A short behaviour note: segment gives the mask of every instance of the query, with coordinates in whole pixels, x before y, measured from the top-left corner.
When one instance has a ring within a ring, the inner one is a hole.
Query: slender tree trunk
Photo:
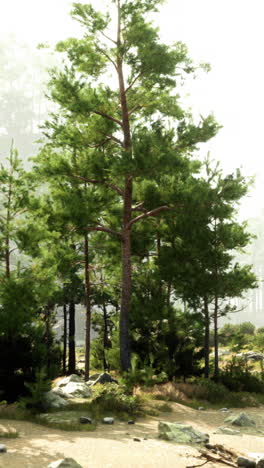
[[[48,377],[51,377],[51,372],[50,374],[51,368],[52,359],[51,356],[51,350],[53,342],[52,329],[52,314],[54,306],[50,304],[49,303],[46,307],[45,314],[45,329],[46,327],[45,334],[45,340],[47,356],[47,373]]]
[[[104,324],[103,337],[103,364],[104,370],[105,372],[110,370],[106,358],[106,354],[105,352],[108,347],[109,349],[108,340],[108,334],[107,315],[107,311],[105,303],[105,300],[103,303],[103,320]]]
[[[68,344],[69,348],[68,359],[68,373],[70,374],[74,374],[76,370],[76,363],[75,342],[75,305],[74,301],[70,301],[69,306],[69,340]]]
[[[214,377],[217,382],[219,379],[219,366],[218,347],[218,296],[216,293],[215,297],[214,312],[214,351],[215,355],[214,360],[215,367],[214,372]]]
[[[63,373],[65,376],[66,372],[66,368],[67,350],[67,306],[65,303],[63,306]]]
[[[207,297],[204,297],[204,313],[205,333],[204,337],[205,363],[204,376],[205,378],[209,378],[209,355],[210,349],[209,345],[210,329],[210,320],[208,306],[208,302]]]
[[[167,299],[166,303],[168,304],[166,304],[169,309],[170,304],[171,292],[171,282],[169,281],[167,285]]]
[[[122,371],[128,371],[131,367],[131,358],[129,336],[129,319],[131,303],[132,278],[131,271],[131,228],[127,225],[130,223],[132,215],[132,204],[133,182],[131,174],[127,174],[125,178],[125,182],[123,202],[123,218],[122,241],[122,290],[121,299],[120,322],[120,362]],[[121,9],[120,0],[117,3],[118,14],[117,37],[117,46],[118,50],[117,63],[117,70],[119,85],[119,90],[122,118],[122,127],[124,139],[123,144],[124,151],[129,159],[132,158],[132,149],[130,125],[123,70],[121,27]]]
[[[89,259],[89,240],[87,232],[84,237],[85,255],[85,289],[86,295],[85,299],[86,305],[86,323],[85,346],[85,381],[89,380],[90,364],[90,350],[91,342],[90,338],[91,320],[91,313],[90,290],[90,282]]]

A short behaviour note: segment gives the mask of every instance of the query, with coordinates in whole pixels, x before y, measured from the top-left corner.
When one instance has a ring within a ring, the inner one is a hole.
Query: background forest
[[[43,44],[35,52],[11,38],[0,44],[1,82],[0,146],[1,150],[0,193],[0,280],[0,397],[12,401],[25,392],[25,382],[33,382],[41,369],[50,380],[64,373],[76,373],[75,313],[80,304],[85,318],[85,379],[89,380],[90,368],[118,371],[139,379],[143,369],[162,381],[199,376],[224,381],[224,374],[219,365],[218,347],[223,341],[218,320],[242,309],[240,299],[259,285],[251,264],[242,254],[249,251],[252,235],[246,223],[239,220],[238,207],[253,181],[237,169],[226,175],[210,155],[200,156],[203,145],[216,135],[220,127],[213,115],[194,117],[182,98],[186,80],[210,71],[208,64],[195,64],[189,56],[187,48],[181,41],[169,46],[160,41],[159,32],[150,19],[150,14],[157,12],[160,2],[156,0],[114,2],[115,16],[95,10],[91,5],[73,3],[72,17],[83,26],[83,37],[67,39],[58,43],[54,53]],[[59,314],[63,317],[63,338],[59,342],[53,329]],[[233,328],[228,344],[234,337],[241,349],[245,344],[240,340],[241,330]],[[264,331],[260,330],[255,332],[259,350]],[[11,58],[18,48],[21,52],[19,64]],[[210,360],[210,347],[214,347],[214,361]],[[97,332],[91,344],[91,329]],[[257,378],[263,380],[263,371]]]

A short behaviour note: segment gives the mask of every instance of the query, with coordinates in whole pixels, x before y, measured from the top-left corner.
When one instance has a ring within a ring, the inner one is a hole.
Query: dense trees
[[[211,115],[196,122],[183,106],[180,92],[186,77],[194,74],[196,68],[190,59],[185,45],[179,42],[171,46],[161,44],[158,32],[147,16],[157,11],[160,1],[156,0],[110,1],[111,14],[98,12],[90,5],[74,3],[72,15],[85,29],[81,39],[71,38],[59,43],[56,48],[64,60],[60,67],[52,69],[48,89],[50,99],[56,109],[43,126],[43,141],[30,175],[20,169],[16,152],[11,148],[9,169],[1,169],[1,256],[5,289],[1,290],[1,336],[9,332],[10,322],[16,324],[21,339],[25,325],[29,334],[38,331],[38,340],[46,347],[41,363],[52,376],[52,357],[56,351],[52,329],[57,306],[63,308],[64,322],[63,371],[76,371],[75,346],[75,309],[77,304],[84,305],[86,318],[85,379],[89,379],[90,363],[90,330],[92,321],[99,334],[94,350],[94,362],[107,369],[116,365],[116,355],[119,350],[121,371],[129,371],[131,364],[131,352],[138,356],[138,363],[153,367],[157,373],[165,371],[169,378],[202,373],[198,362],[205,353],[205,376],[209,376],[209,342],[210,320],[214,321],[215,351],[215,377],[218,378],[218,317],[230,311],[229,299],[241,296],[245,290],[255,286],[255,278],[249,266],[241,266],[234,262],[234,251],[242,248],[251,240],[245,225],[236,222],[236,205],[247,191],[247,181],[239,172],[225,176],[208,161],[203,165],[197,159],[197,148],[216,134],[219,127]],[[12,266],[10,262],[14,248],[18,248],[18,257],[23,261]],[[13,319],[5,322],[8,313]],[[67,365],[67,340],[69,345]],[[115,341],[119,332],[119,344]]]

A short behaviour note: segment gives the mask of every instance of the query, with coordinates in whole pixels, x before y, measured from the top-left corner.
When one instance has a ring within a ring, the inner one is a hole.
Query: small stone
[[[205,411],[205,408],[201,406],[202,407],[198,407],[198,410],[201,411]]]
[[[112,417],[105,417],[104,419],[103,417],[102,423],[105,424],[114,424],[114,418]]]
[[[258,458],[256,465],[257,468],[264,468],[264,457],[260,457],[262,458]]]
[[[228,408],[222,408],[218,411],[223,412],[229,412]]]
[[[237,459],[237,463],[239,467],[248,468],[256,468],[256,462],[245,457],[238,457]]]
[[[129,420],[128,423],[130,425],[134,424],[136,423],[132,420]]]
[[[92,419],[88,417],[80,417],[79,422],[82,424],[92,424]]]
[[[218,428],[217,429],[214,433],[214,434],[218,434],[235,435],[239,435],[240,433],[240,431],[235,429],[223,426],[222,426]]]
[[[4,444],[0,444],[0,453],[4,453],[7,452],[7,449],[5,445]]]
[[[140,439],[136,437],[135,438],[134,436],[133,441],[140,442],[141,442],[141,439]]]
[[[70,458],[64,458],[66,459],[61,459],[51,463],[51,464],[48,465],[48,468],[82,468],[74,459]]]

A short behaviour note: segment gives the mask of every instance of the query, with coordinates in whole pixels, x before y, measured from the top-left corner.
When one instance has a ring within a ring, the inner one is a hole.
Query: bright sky
[[[208,75],[203,74],[191,85],[191,96],[187,102],[196,112],[205,116],[212,111],[217,119],[224,127],[215,139],[202,149],[204,156],[209,149],[213,158],[220,160],[226,170],[233,170],[241,166],[246,175],[257,175],[255,187],[248,199],[243,202],[243,213],[246,217],[258,215],[264,207],[262,195],[262,187],[264,183],[263,135],[264,83],[264,56],[263,52],[264,38],[263,18],[264,8],[263,0],[167,0],[158,17],[163,39],[167,41],[181,40],[187,44],[192,58],[199,62],[203,61],[211,64],[212,70]],[[15,33],[17,37],[36,45],[40,42],[56,41],[75,34],[79,27],[68,15],[72,1],[66,0],[8,0],[8,2],[2,0],[0,8],[0,35],[7,33]],[[99,8],[103,8],[105,0],[94,1]]]

